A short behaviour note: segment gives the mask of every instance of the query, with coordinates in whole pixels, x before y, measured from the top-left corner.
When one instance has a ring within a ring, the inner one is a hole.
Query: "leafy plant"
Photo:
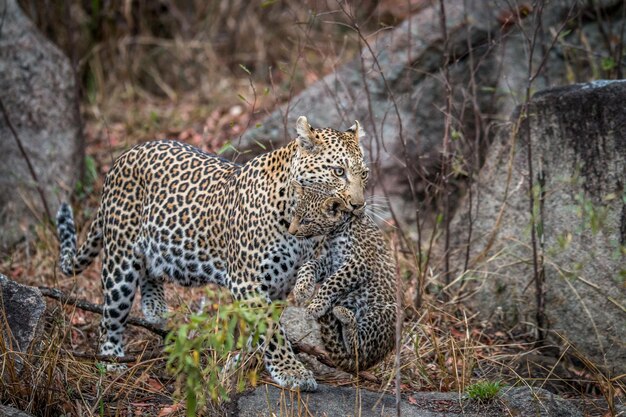
[[[497,381],[480,381],[467,387],[466,392],[469,398],[473,400],[481,402],[485,402],[492,401],[498,395],[502,388],[501,382]]]
[[[228,399],[228,375],[231,370],[237,371],[237,389],[244,390],[246,379],[254,386],[256,382],[256,374],[253,370],[244,375],[242,357],[246,348],[257,345],[264,336],[268,336],[274,331],[272,324],[277,323],[283,308],[283,303],[277,302],[269,304],[264,299],[254,298],[241,301],[231,301],[223,294],[208,290],[209,299],[216,300],[207,311],[191,315],[185,323],[179,326],[167,336],[165,349],[168,354],[167,369],[176,376],[179,389],[183,391],[186,402],[188,416],[194,416],[206,403],[206,393],[213,402]],[[234,349],[242,351],[234,361],[231,356]]]

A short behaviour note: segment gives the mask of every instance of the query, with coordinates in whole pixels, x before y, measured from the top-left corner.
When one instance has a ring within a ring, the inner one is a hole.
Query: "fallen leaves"
[[[178,404],[169,405],[161,408],[157,416],[158,417],[162,417],[169,416],[177,412],[183,408],[183,404],[181,403],[176,403]]]

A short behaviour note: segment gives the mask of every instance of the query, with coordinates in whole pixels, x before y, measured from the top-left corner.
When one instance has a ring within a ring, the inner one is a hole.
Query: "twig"
[[[58,300],[62,303],[72,305],[82,310],[93,312],[99,314],[103,315],[103,310],[102,306],[69,296],[57,289],[46,287],[38,287],[41,292],[44,296]],[[152,359],[158,357],[163,352],[153,352],[139,357],[133,356],[113,357],[109,355],[105,355],[89,354],[77,352],[71,352],[71,354],[77,357],[86,358],[102,361],[108,361],[121,363],[134,362],[140,359]],[[325,351],[319,347],[299,342],[293,344],[294,351],[306,353],[314,357],[323,364],[335,368],[336,366]],[[142,327],[164,338],[169,333],[166,329],[135,317],[129,317],[126,324]],[[362,371],[357,375],[364,380],[375,383],[380,384],[380,380],[370,373]]]
[[[395,360],[394,364],[395,380],[395,396],[396,416],[401,417],[401,351],[402,329],[404,318],[403,319],[402,298],[402,286],[400,280],[400,273],[397,248],[395,243],[392,239],[391,245],[395,260],[396,300],[396,311],[395,334]]]
[[[451,116],[452,108],[452,88],[450,84],[449,66],[450,62],[449,38],[446,26],[446,14],[444,0],[439,0],[440,10],[439,9],[440,26],[443,42],[443,47],[442,64],[444,76],[444,82],[446,97],[446,102],[442,156],[441,163],[441,182],[442,188],[444,229],[445,234],[444,249],[444,283],[449,286],[451,280],[450,275],[450,200],[449,184],[450,146],[450,131],[452,120]],[[447,293],[442,293],[444,300],[448,299]]]
[[[86,301],[69,296],[57,289],[46,287],[38,287],[42,294],[47,297],[55,299],[61,302],[61,303],[73,305],[82,310],[93,312],[102,315],[103,313],[103,307]],[[145,320],[134,317],[129,317],[126,324],[142,327],[164,338],[167,336],[168,332],[167,330],[157,325],[151,323]]]
[[[132,355],[117,357],[118,356],[88,353],[84,352],[68,351],[67,354],[77,358],[89,359],[95,361],[109,362],[116,363],[129,363],[136,362],[158,358],[163,357],[164,353],[162,350],[156,350],[144,354],[136,356]]]
[[[295,342],[291,344],[295,353],[305,353],[312,356],[321,363],[327,366],[337,369],[337,367],[334,363],[330,358],[327,352],[321,348],[317,346],[301,342]],[[361,379],[377,384],[381,384],[381,381],[377,377],[370,373],[365,371],[359,371],[358,375]]]
[[[0,97],[0,109],[2,112],[5,120],[15,140],[20,152],[26,163],[30,174],[34,182],[39,195],[43,205],[43,207],[47,216],[47,223],[52,221],[51,211],[49,209],[46,199],[35,171],[29,157],[24,148],[21,140],[18,135],[16,130],[11,121],[3,101]]]

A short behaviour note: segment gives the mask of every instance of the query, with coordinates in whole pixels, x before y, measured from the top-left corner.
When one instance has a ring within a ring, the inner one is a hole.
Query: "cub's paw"
[[[315,298],[307,307],[307,313],[314,318],[318,319],[324,315],[329,311],[331,307],[328,301],[319,299],[320,298]]]
[[[293,291],[295,301],[297,306],[303,306],[313,295],[315,288],[315,286],[312,280],[302,279],[298,279],[298,280]]]
[[[346,325],[356,325],[356,320],[354,312],[343,306],[335,306],[332,310],[333,315],[342,323]]]

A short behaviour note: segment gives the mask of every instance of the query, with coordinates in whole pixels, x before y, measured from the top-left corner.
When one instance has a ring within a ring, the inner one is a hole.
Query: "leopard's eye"
[[[333,170],[334,175],[335,175],[338,177],[343,177],[345,173],[345,172],[344,168],[340,167],[334,167]]]
[[[361,176],[363,180],[367,180],[369,176],[369,170],[364,170],[361,174]]]

